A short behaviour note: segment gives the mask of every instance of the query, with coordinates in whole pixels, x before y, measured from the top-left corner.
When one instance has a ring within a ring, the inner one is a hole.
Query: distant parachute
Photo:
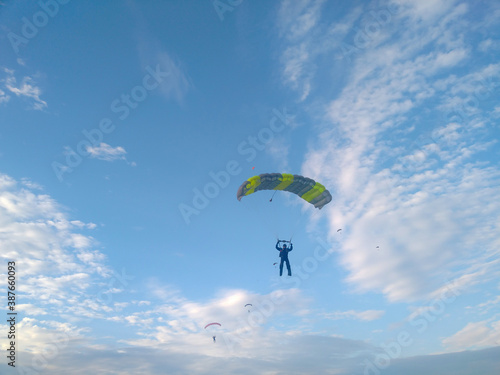
[[[214,327],[215,326],[221,326],[221,324],[217,322],[213,322],[208,324],[204,327],[205,331],[209,326],[210,328],[206,332],[212,335],[213,342],[216,343],[216,337],[215,333],[219,330]]]
[[[342,230],[343,229],[338,229],[337,232],[341,232]]]
[[[243,197],[262,190],[281,190],[290,192],[297,195],[306,201],[314,205],[314,207],[320,209],[331,201],[332,197],[329,191],[321,184],[309,178],[303,176],[284,173],[267,173],[252,177],[245,181],[239,188],[237,194],[238,201]]]
[[[244,307],[250,306],[254,306],[251,304],[246,304]]]

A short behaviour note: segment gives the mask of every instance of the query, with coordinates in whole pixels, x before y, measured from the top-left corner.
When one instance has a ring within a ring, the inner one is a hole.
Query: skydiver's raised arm
[[[293,249],[293,245],[290,241],[290,244],[289,251],[292,251]]]
[[[276,244],[276,249],[279,251],[281,251],[281,248],[279,248],[279,245],[281,241],[279,239]]]

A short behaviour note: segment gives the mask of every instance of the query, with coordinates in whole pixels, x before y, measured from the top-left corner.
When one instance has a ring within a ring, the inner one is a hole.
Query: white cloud
[[[453,12],[455,4],[459,1],[455,0],[441,0],[437,1],[431,0],[425,0],[416,2],[409,0],[400,0],[397,2],[401,7],[401,11],[407,16],[411,16],[415,20],[427,23],[433,23],[441,17]],[[462,3],[462,7],[466,6]]]
[[[489,109],[480,111],[471,99],[478,99],[483,107],[493,95],[499,75],[497,65],[479,66],[460,76],[445,73],[458,63],[463,64],[470,58],[467,51],[471,50],[462,37],[466,6],[445,2],[406,2],[391,23],[402,26],[403,33],[379,46],[361,51],[351,68],[352,73],[339,95],[326,109],[331,123],[323,126],[303,165],[303,173],[325,182],[334,194],[334,204],[325,208],[329,214],[330,235],[333,239],[339,227],[346,228],[340,250],[341,263],[350,272],[346,279],[355,291],[381,291],[390,301],[399,301],[428,298],[446,282],[445,277],[458,280],[468,277],[476,283],[490,280],[488,274],[500,275],[498,264],[484,260],[498,252],[499,232],[500,193],[497,189],[500,173],[496,166],[474,161],[475,155],[486,152],[496,143],[486,140]],[[428,134],[409,146],[408,137],[417,132]],[[458,104],[465,108],[458,117],[448,111],[454,110]],[[428,52],[431,45],[435,52]],[[402,124],[413,129],[408,131]]]
[[[71,224],[81,228],[94,229],[98,226],[97,225],[93,223],[84,223],[78,220],[73,220],[72,219]]]
[[[10,96],[9,96],[5,93],[6,92],[0,89],[0,104],[8,102],[10,100]]]
[[[13,70],[3,68],[3,70],[6,75],[6,78],[0,81],[4,83],[4,87],[9,91],[19,97],[22,97],[30,99],[32,103],[32,109],[38,110],[42,110],[47,107],[47,103],[40,98],[42,92],[40,88],[37,86],[32,78],[27,76],[22,78],[21,82],[22,83],[18,84]],[[4,92],[0,90],[0,102],[5,102],[9,100],[9,96],[6,96]]]
[[[442,340],[443,344],[450,351],[458,351],[491,347],[500,345],[500,321],[484,320],[486,321],[472,322],[468,323],[464,328],[452,336]]]
[[[142,66],[149,66],[154,69],[158,68],[161,73],[161,82],[159,82],[158,91],[167,99],[173,99],[180,104],[182,104],[186,96],[193,87],[191,80],[185,69],[181,61],[163,47],[161,41],[146,31],[148,28],[144,19],[141,8],[131,2],[127,4],[132,10],[136,23],[142,26],[137,29],[142,31],[136,33],[136,47],[138,51]]]
[[[84,313],[83,305],[85,300],[91,298],[95,288],[110,277],[111,272],[104,262],[105,256],[94,248],[96,244],[94,240],[74,231],[80,227],[93,227],[76,220],[69,220],[64,208],[47,195],[29,189],[30,184],[20,183],[5,175],[0,175],[0,246],[2,250],[0,258],[6,261],[14,261],[19,265],[18,276],[24,281],[19,286],[19,290],[23,295],[23,303],[27,306],[36,306],[32,314],[40,314],[42,310],[56,319],[60,319],[65,314],[76,309]],[[26,307],[26,315],[30,315],[30,309]],[[39,186],[35,184],[34,189],[40,190]],[[101,289],[108,290],[108,286]]]
[[[398,375],[402,374],[409,375],[419,375],[423,374],[432,375],[468,375],[478,373],[485,375],[496,375],[498,372],[498,361],[497,359],[500,354],[500,347],[485,350],[458,352],[460,353],[449,353],[437,355],[417,356],[391,360],[389,367],[380,372],[386,375]]]
[[[24,315],[34,316],[41,315],[47,315],[47,311],[44,309],[32,304],[17,304],[15,309],[19,312],[23,312]]]
[[[308,96],[312,87],[311,80],[314,75],[315,68],[310,59],[317,53],[311,50],[311,36],[317,33],[316,28],[318,24],[324,2],[323,0],[304,0],[300,1],[282,1],[278,14],[278,26],[280,30],[280,35],[285,41],[286,45],[281,57],[281,62],[283,66],[283,77],[284,83],[300,93],[300,101],[305,100]]]
[[[91,158],[95,158],[101,160],[109,161],[122,160],[126,160],[125,156],[126,152],[123,147],[118,146],[114,148],[108,144],[102,142],[97,146],[88,146],[85,150],[89,153]]]
[[[158,52],[157,61],[160,61],[161,71],[168,72],[169,76],[162,81],[160,87],[161,93],[168,99],[174,98],[178,103],[182,103],[184,98],[190,90],[192,86],[188,77],[182,65],[179,61],[175,61],[167,52]]]
[[[328,313],[324,314],[324,318],[333,320],[348,319],[352,319],[364,321],[371,321],[379,319],[383,316],[385,312],[380,310],[372,310],[360,311],[350,310],[348,311],[337,311],[332,313]]]
[[[131,302],[114,300],[111,296],[122,291],[125,285],[108,282],[111,272],[105,268],[103,254],[92,248],[94,241],[75,240],[76,229],[85,229],[86,225],[77,220],[69,220],[56,203],[47,196],[31,192],[9,177],[2,175],[0,179],[0,210],[2,241],[15,235],[14,227],[21,232],[27,243],[10,248],[7,241],[0,244],[8,252],[0,254],[6,260],[9,252],[16,251],[15,257],[23,267],[19,274],[23,281],[22,290],[24,303],[18,307],[26,317],[17,325],[24,338],[17,349],[35,371],[50,371],[55,374],[110,370],[134,373],[212,373],[222,368],[229,373],[278,373],[297,374],[326,373],[351,374],[366,360],[376,354],[378,349],[362,341],[308,333],[311,328],[307,324],[310,320],[309,299],[300,289],[279,289],[263,295],[241,289],[223,290],[204,302],[188,300],[177,288],[163,285],[153,280],[146,287],[159,300],[155,303],[137,300]],[[90,336],[87,324],[100,318],[123,329],[122,341],[110,343],[106,338]],[[370,321],[380,318],[384,312],[378,310],[354,311],[331,313],[330,319],[344,318]],[[222,323],[214,332],[208,332],[203,327],[214,320]],[[29,211],[20,210],[26,197],[30,200]],[[20,222],[40,224],[34,228],[19,226]],[[293,331],[282,320],[296,320]],[[88,363],[87,356],[99,357],[99,361]],[[215,334],[218,339],[215,345],[210,337]],[[105,296],[110,296],[109,304],[104,301]],[[247,302],[253,305],[248,313]],[[42,315],[46,320],[33,319]],[[0,329],[6,331],[7,327],[3,324]]]
[[[285,82],[291,85],[293,89],[297,89],[302,85],[303,92],[301,99],[305,99],[309,93],[310,89],[308,79],[310,74],[306,73],[308,69],[308,65],[309,55],[306,44],[302,42],[302,44],[290,47],[285,50],[282,57],[284,66],[283,73]]]
[[[324,0],[302,0],[300,1],[286,0],[281,2],[278,14],[278,18],[281,35],[290,40],[300,39],[310,35],[320,17],[320,13]]]
[[[488,307],[489,309],[489,306],[500,304],[500,295],[494,298],[487,301],[478,305],[479,308]]]
[[[290,146],[288,142],[286,142],[284,138],[277,138],[266,147],[266,152],[277,162],[279,170],[289,170],[288,162],[288,158]]]

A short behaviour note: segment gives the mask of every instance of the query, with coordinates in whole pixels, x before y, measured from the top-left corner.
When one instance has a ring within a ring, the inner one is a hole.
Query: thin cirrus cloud
[[[443,344],[449,351],[481,349],[500,345],[500,321],[492,321],[491,319],[482,321],[468,323],[464,328],[450,337],[443,339]]]
[[[75,220],[68,220],[61,207],[47,195],[29,190],[27,182],[19,183],[5,175],[1,179],[0,209],[4,234],[1,245],[7,251],[0,256],[5,259],[16,259],[23,265],[24,301],[21,310],[36,306],[31,317],[23,319],[18,326],[25,338],[18,348],[29,363],[36,363],[37,356],[49,345],[58,349],[50,356],[51,364],[57,368],[54,373],[78,373],[78,367],[90,371],[85,362],[86,356],[99,356],[99,363],[95,370],[159,373],[199,373],[215,371],[230,360],[231,369],[241,374],[270,371],[301,374],[328,371],[341,374],[353,373],[365,359],[377,354],[377,348],[363,341],[311,334],[299,329],[284,332],[279,329],[280,319],[308,319],[301,312],[307,310],[309,301],[300,289],[278,290],[262,296],[245,290],[225,290],[206,302],[190,300],[174,287],[153,282],[147,287],[158,302],[142,301],[129,305],[119,302],[101,303],[91,285],[96,285],[101,297],[124,292],[123,288],[109,287],[106,283],[112,273],[106,265],[104,255],[95,249],[95,241],[79,231],[95,229],[95,225]],[[123,347],[94,342],[85,327],[89,319],[106,321],[124,328],[128,334],[120,340]],[[334,312],[329,319],[345,318],[371,321],[382,316],[382,311],[353,311]],[[213,333],[204,331],[204,325],[215,320],[221,321],[223,331],[216,333],[220,346],[209,345]],[[404,372],[411,369],[412,357],[395,362],[394,367]],[[430,356],[421,358],[420,363],[425,363],[426,373],[432,374],[432,362]],[[244,306],[248,302],[252,303],[261,314],[249,314]],[[146,365],[139,365],[138,357],[143,358],[146,348],[149,357]],[[458,336],[446,342],[452,347],[461,340]],[[45,370],[47,366],[41,363],[34,370]],[[481,358],[483,352],[476,352],[473,358]],[[47,244],[41,250],[36,244]],[[135,359],[127,363],[124,357]],[[290,313],[290,306],[294,307],[295,313]],[[451,363],[443,356],[443,363]],[[491,366],[488,361],[483,367]]]
[[[125,149],[121,146],[113,147],[106,143],[102,142],[96,146],[87,146],[86,150],[88,153],[90,158],[111,162],[118,160],[122,160],[127,161],[126,155],[127,153]],[[132,166],[136,166],[136,162],[126,162]]]
[[[347,319],[351,319],[363,321],[371,321],[379,319],[386,313],[380,310],[374,310],[360,311],[350,310],[348,311],[338,311],[330,313],[327,313],[323,315],[326,319],[335,320]]]
[[[16,259],[22,266],[20,312],[31,312],[17,325],[24,338],[18,348],[25,363],[37,363],[37,355],[55,347],[46,364],[38,362],[37,373],[50,370],[52,374],[116,372],[161,374],[211,373],[362,374],[365,360],[376,358],[383,350],[371,344],[370,337],[357,340],[313,332],[323,328],[309,323],[320,316],[324,321],[351,320],[370,329],[381,328],[384,319],[400,302],[418,301],[414,314],[432,314],[436,305],[421,303],[424,299],[441,297],[446,282],[452,282],[463,294],[489,281],[498,289],[499,206],[500,171],[488,154],[496,145],[491,130],[499,108],[490,106],[500,74],[498,64],[471,64],[471,69],[461,69],[472,57],[473,46],[461,36],[468,7],[452,1],[400,2],[402,11],[389,22],[374,41],[351,56],[352,74],[345,76],[335,96],[317,95],[315,83],[332,72],[321,65],[319,56],[338,58],[339,43],[366,15],[358,7],[334,25],[321,25],[319,15],[326,2],[285,1],[279,19],[284,29],[281,71],[284,83],[297,92],[300,100],[314,109],[318,125],[310,128],[313,139],[301,173],[322,179],[334,195],[332,207],[326,207],[330,238],[338,238],[337,228],[344,228],[337,258],[346,271],[345,280],[353,292],[374,292],[387,298],[387,311],[342,309],[321,315],[311,313],[313,304],[300,289],[287,289],[261,294],[242,289],[221,290],[206,298],[191,299],[175,286],[154,281],[129,288],[109,281],[114,275],[92,234],[98,226],[68,217],[66,211],[34,184],[0,175],[0,222],[2,229],[0,259]],[[469,375],[467,366],[473,363],[481,374],[498,374],[499,348],[487,348],[499,344],[499,326],[493,311],[498,305],[496,289],[471,309],[475,312],[493,312],[492,317],[433,326],[438,333],[437,340],[446,353],[414,357],[403,356],[393,359],[383,374]],[[181,102],[192,86],[180,66],[156,44],[142,55],[144,64],[169,66],[173,79],[162,88],[164,96]],[[106,161],[126,160],[126,149],[102,143],[88,148],[89,157]],[[284,166],[291,152],[281,140],[267,151]],[[120,331],[119,339],[93,338],[99,323]],[[222,322],[215,346],[203,326],[212,321]],[[3,87],[0,99],[16,94]],[[483,43],[479,52],[494,48],[494,43]],[[312,38],[324,29],[332,32],[321,38]],[[452,316],[461,302],[445,309]],[[29,94],[20,82],[11,86]],[[392,26],[400,26],[398,35],[391,35]],[[248,312],[245,303],[252,303],[256,310]],[[36,96],[18,95],[36,103]],[[4,362],[0,372],[8,372]],[[403,28],[398,17],[405,17]]]
[[[125,160],[126,151],[122,146],[113,147],[108,144],[102,142],[96,146],[87,146],[86,150],[91,158],[93,158],[106,161]]]
[[[21,266],[18,275],[23,282],[19,290],[24,303],[19,306],[21,312],[30,309],[31,316],[18,321],[18,327],[26,338],[17,348],[29,363],[37,363],[35,371],[46,370],[46,364],[37,361],[48,345],[58,350],[50,354],[51,363],[62,373],[69,368],[75,369],[81,358],[81,350],[92,354],[98,348],[102,361],[99,368],[116,368],[116,347],[94,342],[85,328],[89,319],[107,321],[127,328],[128,334],[121,339],[126,352],[137,356],[143,347],[158,349],[160,354],[152,357],[149,365],[154,372],[163,363],[163,368],[176,369],[181,373],[217,367],[219,359],[232,357],[236,368],[245,368],[246,361],[255,361],[261,369],[277,366],[275,356],[269,356],[270,351],[295,364],[285,367],[288,372],[303,362],[298,355],[316,347],[316,362],[318,363],[326,341],[343,350],[344,364],[353,362],[351,350],[357,351],[368,348],[366,344],[356,341],[311,336],[303,338],[299,332],[290,332],[287,340],[293,348],[276,346],[282,334],[265,327],[284,316],[290,316],[289,305],[297,309],[296,319],[302,319],[300,311],[306,310],[309,302],[299,289],[278,290],[264,296],[243,290],[225,290],[207,302],[190,301],[174,288],[152,282],[149,291],[160,300],[153,303],[144,300],[131,304],[115,301],[113,296],[124,292],[124,286],[108,283],[114,272],[106,266],[106,257],[96,249],[95,240],[80,231],[93,231],[96,225],[68,219],[63,208],[47,195],[30,190],[26,183],[20,183],[3,174],[0,180],[0,217],[3,230],[0,244],[3,250],[0,256],[5,261],[14,259]],[[218,336],[222,346],[206,345],[211,339],[202,327],[215,319],[220,320],[225,330]],[[248,314],[245,304],[251,302],[260,314]],[[192,369],[193,351],[198,352],[195,356],[200,369]],[[165,363],[165,352],[173,354],[169,360]],[[327,366],[340,366],[336,360]],[[316,364],[318,371],[324,364]]]
[[[471,46],[460,36],[464,25],[460,20],[467,8],[464,4],[453,8],[453,1],[432,5],[429,1],[425,7],[405,3],[400,14],[411,15],[401,35],[393,37],[382,45],[370,45],[358,52],[350,75],[337,98],[324,105],[324,123],[318,126],[318,140],[311,147],[303,166],[303,172],[314,178],[320,176],[336,193],[334,208],[328,208],[331,223],[330,234],[333,238],[340,222],[353,228],[349,236],[344,236],[341,251],[341,262],[350,274],[345,278],[355,292],[380,291],[391,301],[408,301],[428,298],[448,280],[470,277],[476,283],[490,281],[485,275],[499,275],[497,263],[485,260],[494,253],[498,231],[499,193],[497,189],[500,173],[496,166],[474,161],[477,155],[490,151],[497,144],[487,136],[492,130],[493,109],[486,106],[500,75],[497,64],[478,65],[466,72],[453,69],[471,58]],[[481,102],[481,108],[473,106],[464,114],[456,111],[457,103],[463,106],[472,99]],[[391,21],[394,27],[403,21],[394,16]],[[470,250],[475,250],[476,258],[471,260]],[[418,144],[411,143],[417,137]]]
[[[306,0],[298,2],[288,1],[283,1],[280,5],[278,13],[278,25],[280,37],[287,42],[286,46],[282,54],[281,61],[283,68],[282,75],[284,84],[290,87],[300,95],[300,101],[304,101],[309,96],[311,89],[311,81],[315,72],[315,67],[313,61],[317,54],[311,47],[311,41],[314,29],[319,21],[322,7],[325,2],[322,0]]]
[[[167,100],[174,99],[178,104],[182,104],[186,95],[189,93],[193,85],[181,60],[177,58],[164,48],[158,38],[153,35],[148,31],[149,27],[140,7],[137,2],[128,2],[127,4],[133,16],[136,26],[135,38],[136,40],[136,46],[142,66],[158,67],[161,72],[165,75],[159,87],[159,91]]]
[[[30,104],[32,109],[37,110],[43,110],[47,107],[47,103],[41,99],[42,90],[36,84],[33,78],[28,76],[22,77],[20,84],[18,81],[13,70],[9,69],[3,68],[3,73],[5,74],[5,78],[1,79],[0,82],[3,87],[3,91],[0,87],[0,103],[4,103],[10,100],[8,93],[14,94],[16,96],[27,100]]]
[[[5,175],[0,175],[0,224],[2,228],[0,243],[2,250],[0,256],[5,262],[12,261],[23,265],[19,271],[19,277],[24,281],[19,287],[24,296],[24,303],[35,305],[55,316],[63,314],[92,296],[90,289],[99,279],[101,283],[113,273],[104,262],[105,258],[96,248],[95,239],[78,231],[83,230],[93,230],[95,224],[69,220],[63,208],[48,195],[33,191],[26,187],[26,183],[20,183]]]

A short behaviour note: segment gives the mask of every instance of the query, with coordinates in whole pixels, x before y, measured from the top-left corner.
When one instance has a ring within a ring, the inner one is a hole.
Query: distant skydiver
[[[207,330],[206,332],[210,332],[214,335],[212,336],[214,344],[216,341],[216,337],[213,333],[217,332],[214,330],[217,329],[217,325],[219,327],[221,327],[221,324],[217,322],[213,322],[211,323],[207,323],[209,324],[205,325],[204,329]],[[208,327],[208,330],[207,329]]]
[[[277,244],[276,245],[276,249],[281,252],[280,253],[279,257],[281,258],[280,267],[280,276],[282,276],[283,268],[283,263],[286,262],[286,266],[288,271],[288,276],[292,276],[291,271],[291,269],[288,257],[288,253],[293,250],[293,244],[289,241],[278,240]],[[281,249],[279,246],[280,242],[290,242],[290,248],[287,248],[287,245],[284,243]]]

